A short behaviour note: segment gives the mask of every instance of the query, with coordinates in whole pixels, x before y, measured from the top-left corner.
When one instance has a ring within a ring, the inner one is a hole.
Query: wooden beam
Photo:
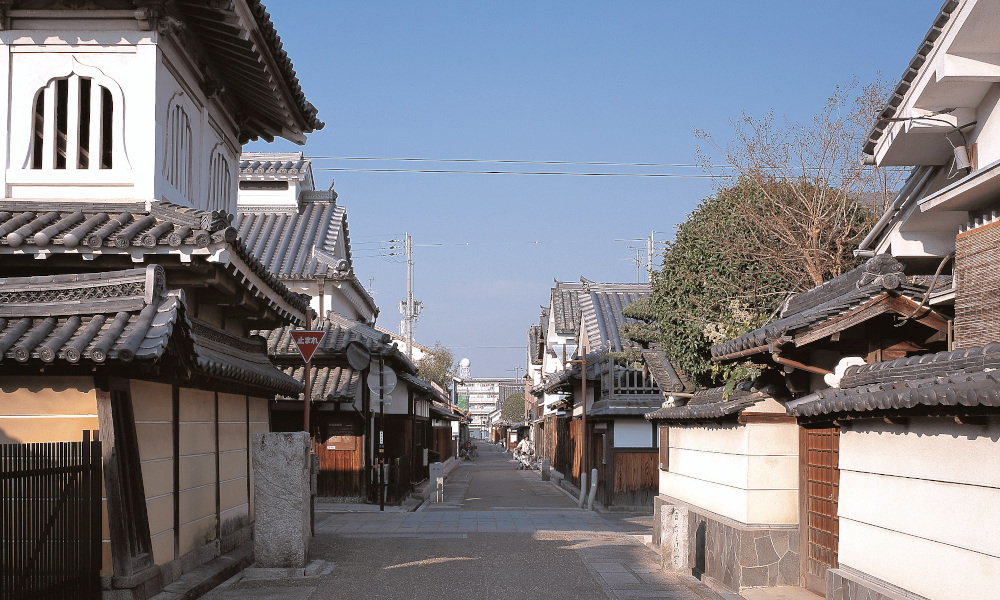
[[[904,296],[898,296],[891,299],[891,303],[894,311],[907,318],[916,311],[917,315],[911,319],[936,330],[946,332],[948,328],[948,319],[929,307],[925,306],[917,310],[920,305],[916,302]]]
[[[97,400],[97,409],[102,455],[102,466],[104,477],[107,514],[114,576],[130,576],[132,572],[124,521],[124,500],[122,493],[118,463],[114,450],[115,438],[114,419],[111,394],[110,390],[98,385],[96,390]]]
[[[795,346],[801,346],[822,339],[871,319],[892,310],[892,306],[889,300],[889,293],[883,293],[877,297],[843,314],[823,322],[813,327],[803,331],[794,337]]]
[[[779,424],[788,423],[793,424],[797,422],[796,417],[782,413],[749,412],[745,411],[738,416],[738,423],[743,424]]]

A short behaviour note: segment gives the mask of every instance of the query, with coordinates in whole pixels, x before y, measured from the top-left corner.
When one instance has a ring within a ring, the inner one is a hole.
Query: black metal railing
[[[0,598],[15,600],[53,600],[65,598],[100,599],[100,588],[102,515],[101,508],[101,444],[85,430],[82,442],[65,442],[0,445]]]

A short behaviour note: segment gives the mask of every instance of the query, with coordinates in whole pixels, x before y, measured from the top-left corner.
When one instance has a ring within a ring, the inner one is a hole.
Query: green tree
[[[456,373],[456,365],[454,355],[449,349],[436,342],[432,349],[419,359],[415,361],[418,371],[418,375],[426,381],[436,383],[446,390],[452,385],[452,378]]]
[[[507,397],[503,402],[501,406],[501,418],[512,422],[524,420],[525,401],[525,397],[523,393],[514,393]]]
[[[715,194],[706,199],[678,226],[676,236],[665,248],[662,266],[652,277],[652,294],[646,302],[630,305],[624,314],[640,321],[627,327],[624,334],[641,343],[658,342],[672,361],[700,386],[735,381],[754,374],[754,365],[724,366],[710,362],[710,347],[754,329],[770,320],[787,294],[807,290],[860,264],[852,251],[869,230],[896,181],[889,172],[865,167],[857,160],[863,141],[882,103],[884,88],[879,82],[860,88],[856,82],[836,89],[819,113],[804,123],[779,122],[771,113],[760,119],[745,115],[734,123],[734,139],[723,147],[704,131],[696,134],[721,154],[735,178],[720,178]],[[708,159],[701,160],[711,170]]]
[[[709,385],[744,374],[720,367],[709,360],[711,346],[759,326],[770,316],[786,294],[782,279],[752,253],[754,231],[741,212],[748,196],[759,195],[751,181],[740,180],[737,184],[703,200],[678,228],[674,238],[666,247],[661,268],[653,273],[651,294],[648,300],[635,303],[625,309],[623,314],[640,322],[626,326],[624,333],[630,338],[640,342],[659,342],[672,361],[699,385]]]

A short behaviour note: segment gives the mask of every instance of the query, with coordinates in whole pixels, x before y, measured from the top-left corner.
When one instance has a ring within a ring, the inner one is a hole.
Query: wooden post
[[[311,369],[311,360],[305,361],[304,384],[304,407],[303,430],[310,435],[311,389],[310,373]],[[306,329],[311,331],[311,315],[312,311],[311,307],[306,309]]]

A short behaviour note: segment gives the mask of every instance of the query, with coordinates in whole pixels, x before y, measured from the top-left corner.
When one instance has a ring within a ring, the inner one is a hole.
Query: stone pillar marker
[[[304,568],[307,564],[311,530],[311,465],[308,434],[304,432],[284,433],[255,433],[252,438],[255,513],[254,522],[254,549],[256,566],[263,568]]]
[[[542,459],[541,474],[542,481],[549,481],[551,477],[550,470],[550,459],[548,458]]]
[[[434,462],[429,464],[429,478],[433,486],[432,502],[444,502],[444,477],[443,464],[440,462]]]
[[[660,510],[660,532],[662,564],[665,568],[676,570],[683,570],[688,568],[689,538],[688,509],[682,506],[663,504]]]

